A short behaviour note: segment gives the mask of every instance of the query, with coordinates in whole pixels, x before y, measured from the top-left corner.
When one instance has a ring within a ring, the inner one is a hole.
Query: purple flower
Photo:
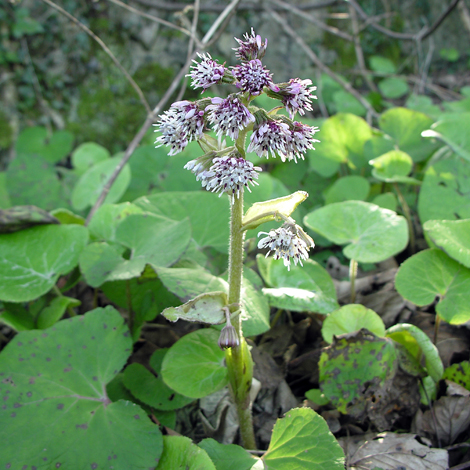
[[[260,60],[254,59],[232,68],[232,73],[236,80],[236,86],[244,92],[248,92],[252,96],[256,96],[260,94],[265,86],[269,87],[272,91],[279,91],[279,89],[272,81],[272,76],[267,68],[263,66]]]
[[[291,135],[288,124],[283,122],[270,119],[259,122],[254,128],[253,133],[250,139],[250,143],[247,149],[247,152],[254,152],[260,157],[264,157],[269,158],[269,152],[274,159],[278,154],[283,162],[287,159],[288,147],[291,137]]]
[[[227,324],[227,325],[223,327],[221,331],[219,336],[218,345],[222,350],[233,347],[236,347],[240,345],[240,343],[236,329],[231,324]]]
[[[228,98],[224,99],[217,97],[212,99],[212,105],[206,106],[206,111],[209,111],[208,119],[217,135],[227,135],[235,141],[238,137],[239,131],[245,128],[250,122],[254,122],[255,118],[239,100],[236,96],[230,95]]]
[[[225,71],[225,66],[218,64],[208,53],[207,55],[197,53],[202,62],[192,61],[196,64],[191,67],[191,73],[186,76],[192,77],[192,85],[194,89],[201,87],[203,88],[203,92],[212,85],[219,83],[223,79]]]
[[[159,116],[160,121],[155,125],[159,127],[155,132],[159,131],[162,135],[156,139],[155,143],[157,148],[163,145],[170,145],[171,149],[168,155],[174,155],[180,152],[186,147],[188,143],[195,139],[200,138],[203,134],[204,126],[203,111],[199,109],[196,103],[192,103],[188,101],[180,101],[172,104],[170,108],[164,114]]]
[[[268,248],[267,256],[274,251],[274,259],[283,259],[286,267],[290,270],[291,258],[295,262],[293,263],[302,265],[302,260],[308,259],[308,250],[314,247],[314,242],[301,228],[294,223],[286,222],[283,226],[275,230],[273,228],[269,233],[265,232],[259,232],[258,236],[264,234],[268,236],[259,241],[258,246],[259,249]]]
[[[297,164],[297,158],[304,159],[304,155],[308,149],[314,149],[313,143],[320,141],[313,138],[314,134],[319,131],[319,128],[306,125],[296,121],[294,121],[290,130],[290,137],[286,146],[286,153],[289,161],[294,160]]]
[[[258,174],[262,169],[253,165],[250,161],[248,161],[243,158],[230,155],[229,156],[217,157],[212,160],[212,165],[207,169],[208,163],[196,160],[191,161],[186,164],[185,168],[190,170],[196,175],[196,179],[201,181],[206,190],[219,194],[219,198],[223,193],[239,197],[240,193],[245,187],[251,192],[249,185],[259,185],[255,180],[258,179]]]
[[[256,35],[252,27],[251,29],[251,36],[246,32],[244,36],[245,41],[241,40],[237,38],[233,38],[238,42],[239,46],[240,47],[232,49],[236,51],[236,56],[239,60],[243,62],[248,61],[255,59],[262,59],[265,54],[268,42],[266,38],[264,43],[262,43],[261,36]]]
[[[304,116],[306,111],[312,111],[311,99],[317,99],[317,96],[310,94],[316,90],[316,86],[308,88],[312,83],[311,79],[302,80],[297,78],[295,79],[291,79],[288,84],[283,84],[279,85],[279,94],[288,112],[291,119],[293,119],[296,112],[298,111],[300,115]]]

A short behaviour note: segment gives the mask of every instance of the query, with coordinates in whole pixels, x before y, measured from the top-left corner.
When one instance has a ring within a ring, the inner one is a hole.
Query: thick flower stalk
[[[229,197],[231,203],[230,244],[228,273],[229,290],[227,304],[223,309],[226,316],[226,325],[220,333],[219,346],[226,350],[226,360],[232,396],[237,408],[241,437],[245,446],[252,449],[256,448],[251,415],[250,393],[253,362],[242,331],[243,289],[242,281],[245,233],[249,228],[253,228],[268,220],[285,221],[279,229],[258,233],[265,236],[258,242],[258,248],[277,259],[282,259],[288,270],[308,259],[308,251],[315,246],[313,241],[290,217],[290,213],[283,213],[283,206],[276,206],[276,200],[260,203],[262,208],[244,214],[243,201],[244,192],[258,185],[258,177],[262,169],[247,159],[247,153],[253,153],[259,158],[273,159],[279,157],[278,161],[289,162],[304,158],[318,140],[314,137],[319,129],[293,119],[312,111],[312,100],[316,99],[311,80],[295,78],[285,83],[274,84],[272,75],[262,62],[269,41],[264,40],[252,30],[237,40],[236,56],[240,63],[230,67],[220,64],[208,54],[199,54],[188,75],[195,89],[202,88],[202,93],[213,85],[232,84],[240,90],[225,97],[205,98],[194,102],[182,101],[175,103],[160,117],[156,125],[160,135],[155,142],[157,147],[164,145],[170,146],[170,155],[174,155],[185,149],[189,142],[197,141],[203,150],[203,155],[188,162],[184,167],[192,172],[205,190]],[[271,110],[263,110],[253,105],[252,101],[264,92],[280,104]],[[283,107],[287,110],[289,117],[276,114]],[[249,143],[246,135],[252,131]],[[217,138],[210,135],[211,130]],[[298,197],[298,192],[291,196]]]

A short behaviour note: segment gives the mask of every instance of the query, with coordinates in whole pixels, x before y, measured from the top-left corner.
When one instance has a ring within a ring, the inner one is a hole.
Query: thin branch
[[[196,38],[193,38],[191,31],[180,27],[172,23],[155,16],[149,14],[144,12],[124,3],[119,0],[107,0],[109,1],[123,8],[124,8],[133,13],[146,18],[152,21],[163,25],[173,29],[177,30],[190,37],[197,40]]]
[[[214,25],[221,25],[226,24],[226,20],[236,8],[240,0],[233,0],[216,20],[213,26],[206,34],[201,42],[201,47],[195,49],[184,65],[180,70],[168,89],[155,108],[150,112],[142,126],[127,148],[121,160],[108,180],[94,205],[87,216],[86,225],[88,225],[96,211],[103,203],[111,187],[128,161],[148,130],[158,114],[159,114],[177,88],[181,79],[183,78],[197,52],[206,47],[217,30]]]
[[[344,32],[335,27],[330,26],[319,20],[313,15],[307,13],[299,7],[276,0],[270,0],[270,3],[282,9],[294,14],[314,24],[319,28],[334,35],[338,36],[348,41],[353,41],[353,37],[347,33]]]
[[[374,22],[369,21],[369,25],[381,32],[387,36],[397,39],[406,40],[424,40],[436,30],[450,13],[456,7],[460,0],[453,0],[451,3],[438,19],[434,23],[432,26],[423,28],[417,33],[400,33],[392,31]],[[368,22],[369,18],[368,16],[355,0],[343,0],[351,5],[352,5],[362,19]]]
[[[345,90],[353,95],[366,109],[369,115],[378,118],[378,114],[367,100],[358,92],[345,80],[334,72],[322,62],[312,50],[294,30],[288,25],[284,19],[271,9],[267,9],[270,15],[279,23],[286,33],[296,41],[316,66],[325,73],[342,86]]]
[[[155,0],[132,0],[142,4],[157,9],[169,11],[175,11],[182,10],[188,6],[188,4],[172,2],[162,2]],[[342,4],[344,0],[325,0],[327,1],[305,4],[297,7],[302,10],[314,10],[321,9],[332,6]],[[260,11],[265,10],[261,1],[256,3],[240,3],[237,10],[241,10]],[[204,5],[201,5],[200,11],[207,12],[217,12],[221,11],[225,8],[223,4],[208,4]]]
[[[150,107],[141,89],[140,88],[127,71],[120,63],[111,51],[101,39],[93,33],[90,29],[69,13],[61,7],[50,0],[41,0],[65,16],[96,41],[102,48],[127,79],[139,96],[140,100],[148,113],[152,112],[151,111]]]

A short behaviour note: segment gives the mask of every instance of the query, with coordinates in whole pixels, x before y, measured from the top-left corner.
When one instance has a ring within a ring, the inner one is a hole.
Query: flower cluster
[[[191,73],[186,76],[191,76],[194,89],[202,87],[204,92],[209,87],[222,81],[225,73],[225,66],[218,64],[208,53],[207,55],[198,53],[198,55],[201,60],[199,63],[193,59],[194,64],[192,67]]]
[[[297,78],[295,79],[291,79],[288,83],[278,84],[279,91],[268,90],[267,92],[268,96],[279,99],[282,101],[292,120],[297,112],[302,116],[305,115],[305,111],[313,111],[311,99],[317,99],[317,96],[311,94],[316,90],[316,87],[310,87],[313,82],[309,79],[302,80]]]
[[[232,73],[236,80],[236,86],[241,89],[242,92],[246,92],[251,96],[257,96],[263,91],[264,87],[267,87],[273,91],[278,91],[279,89],[272,81],[272,76],[267,68],[262,63],[259,59],[254,59],[237,66],[232,67]]]
[[[255,59],[262,59],[265,54],[268,42],[266,38],[264,43],[263,43],[260,36],[255,34],[255,33],[252,27],[251,32],[251,36],[247,33],[244,35],[245,41],[235,38],[239,45],[239,47],[234,49],[236,52],[236,56],[241,62],[248,61]]]
[[[268,249],[267,256],[274,251],[274,259],[283,259],[284,265],[290,270],[291,257],[296,266],[298,262],[302,266],[302,260],[308,259],[308,250],[314,247],[314,242],[300,227],[291,222],[287,222],[276,230],[272,229],[269,233],[265,232],[259,232],[258,236],[263,234],[268,236],[259,241],[258,246],[259,249]]]

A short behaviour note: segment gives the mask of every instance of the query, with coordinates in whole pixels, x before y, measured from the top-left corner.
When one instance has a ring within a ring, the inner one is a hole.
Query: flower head
[[[289,125],[281,121],[270,119],[262,120],[255,125],[253,131],[247,151],[248,152],[254,152],[260,157],[264,157],[268,158],[270,152],[272,157],[274,157],[278,154],[283,162],[286,160],[288,151],[287,147],[289,143],[290,136]]]
[[[212,99],[212,104],[206,107],[206,111],[209,111],[208,119],[217,135],[227,135],[235,141],[238,137],[239,131],[245,128],[249,123],[255,121],[254,117],[235,95],[230,95],[228,98],[224,99],[216,97]]]
[[[248,61],[255,59],[261,59],[264,57],[266,50],[268,42],[266,38],[264,43],[263,43],[260,35],[256,35],[252,27],[251,30],[251,37],[247,32],[244,36],[245,41],[235,38],[239,45],[239,47],[234,49],[236,52],[236,56],[239,60],[243,62]]]
[[[269,95],[275,98],[281,99],[288,112],[291,119],[294,119],[295,113],[298,112],[303,116],[306,111],[312,111],[311,99],[317,99],[317,97],[311,93],[316,90],[316,87],[309,87],[313,82],[309,79],[302,80],[297,78],[295,79],[291,79],[288,83],[278,84],[279,92],[268,92]]]
[[[232,73],[236,80],[236,86],[244,92],[248,92],[252,96],[257,96],[262,92],[264,87],[268,87],[274,91],[278,91],[279,89],[272,81],[272,76],[268,69],[262,65],[262,62],[258,59],[254,59],[233,67],[232,68]]]
[[[197,104],[187,101],[180,101],[172,104],[169,110],[159,117],[159,122],[155,125],[159,127],[155,132],[159,131],[162,135],[156,139],[155,143],[157,148],[163,145],[170,145],[171,149],[168,155],[174,155],[180,152],[186,147],[188,143],[195,139],[200,138],[203,134],[204,126],[203,111],[199,109]]]
[[[218,342],[218,346],[223,350],[229,348],[239,346],[240,343],[236,329],[231,324],[227,324],[226,326],[222,328],[219,338]]]
[[[269,233],[263,232],[259,232],[258,236],[264,234],[268,236],[259,241],[258,246],[259,249],[268,248],[267,256],[274,251],[274,259],[283,259],[285,266],[290,270],[291,257],[295,264],[300,263],[302,266],[302,260],[308,259],[308,250],[314,247],[314,242],[301,228],[294,223],[288,222],[276,230],[272,229]]]
[[[304,155],[308,149],[314,149],[313,144],[320,141],[312,137],[320,129],[316,127],[312,127],[296,121],[294,121],[290,127],[290,137],[286,146],[287,151],[286,153],[289,161],[294,160],[297,164],[297,158],[304,159]]]
[[[209,168],[207,158],[205,162],[196,160],[189,162],[184,168],[189,169],[196,175],[196,179],[201,181],[206,190],[219,194],[219,198],[224,192],[230,195],[239,197],[240,193],[245,187],[251,192],[249,185],[258,185],[256,179],[258,179],[258,172],[262,171],[260,167],[256,167],[250,162],[239,156],[230,155],[219,157],[214,158]]]
[[[191,68],[191,72],[187,76],[192,77],[192,85],[194,89],[203,87],[203,92],[212,85],[221,82],[224,76],[226,70],[224,66],[217,63],[217,61],[213,60],[210,54],[198,54],[198,55],[201,60],[200,62],[193,60],[194,64]]]

